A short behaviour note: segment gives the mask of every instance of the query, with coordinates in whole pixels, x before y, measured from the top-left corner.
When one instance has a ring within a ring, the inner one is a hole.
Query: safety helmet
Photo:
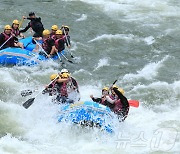
[[[50,80],[54,80],[58,75],[59,74],[53,74],[50,76]]]
[[[49,35],[50,33],[51,32],[47,29],[46,28],[43,32],[43,35]]]
[[[119,88],[115,85],[113,85],[112,88],[117,88],[117,89]]]
[[[118,88],[118,92],[119,91],[124,95],[125,92],[124,91],[122,88]]]
[[[104,90],[108,91],[110,89],[107,87],[105,87],[101,90],[104,91]]]
[[[17,20],[13,20],[13,24],[15,24],[19,25],[19,21]]]
[[[68,73],[65,73],[61,74],[62,79],[63,78],[67,78],[70,77],[70,74]]]
[[[57,31],[58,30],[58,26],[57,25],[53,25],[51,28],[52,30]]]
[[[57,30],[55,34],[58,35],[62,35],[63,34],[61,30]]]
[[[60,73],[62,74],[65,73],[69,73],[69,71],[67,69],[63,68]]]
[[[4,30],[12,30],[11,26],[9,25],[5,25]]]

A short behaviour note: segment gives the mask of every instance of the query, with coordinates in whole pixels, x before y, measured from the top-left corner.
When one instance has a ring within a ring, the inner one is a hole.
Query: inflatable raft
[[[97,103],[96,102],[86,101],[84,102],[79,102],[75,104],[71,104],[61,107],[59,114],[58,121],[61,122],[63,121],[70,122],[77,124],[79,124],[82,126],[97,127],[108,132],[108,133],[112,133],[113,131],[112,125],[111,122],[114,115],[113,114],[108,107],[105,106]]]
[[[41,54],[33,52],[31,51],[35,48],[35,44],[33,44],[32,39],[32,37],[28,37],[28,38],[23,39],[19,42],[22,42],[24,45],[25,49],[17,48],[13,47],[6,48],[2,50],[0,50],[0,64],[3,65],[25,65],[30,66],[38,64],[43,61],[45,61],[49,59],[49,58],[45,58],[47,57],[43,54]],[[50,59],[56,60],[59,60],[58,56],[54,56],[53,58]],[[60,52],[63,54],[66,52],[64,51]]]

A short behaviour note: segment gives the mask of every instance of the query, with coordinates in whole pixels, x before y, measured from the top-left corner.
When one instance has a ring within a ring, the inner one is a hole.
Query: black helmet
[[[30,12],[29,15],[30,16],[34,16],[36,14],[34,12]]]

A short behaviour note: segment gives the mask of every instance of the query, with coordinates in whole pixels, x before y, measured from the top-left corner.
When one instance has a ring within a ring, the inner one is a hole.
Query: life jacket
[[[113,110],[115,113],[119,112],[122,108],[122,104],[120,99],[119,99],[115,101]]]
[[[3,32],[4,33],[0,33],[4,35],[4,42],[7,41],[5,45],[3,46],[6,47],[14,47],[14,41],[13,37],[10,36],[12,35],[7,35],[7,34]],[[11,37],[11,38],[8,42],[7,40]]]
[[[55,42],[56,39],[56,35],[51,33],[50,36]]]
[[[61,85],[60,92],[61,96],[69,97],[68,96],[67,89],[67,86],[65,82],[63,82],[62,87]]]
[[[16,29],[12,28],[12,32],[16,37],[20,35],[20,32],[18,28]]]
[[[42,46],[45,51],[48,51],[49,48],[48,43],[48,38],[44,39],[43,40]]]
[[[59,47],[59,42],[60,40],[64,41],[64,38],[60,38],[55,40],[55,46],[57,50]]]

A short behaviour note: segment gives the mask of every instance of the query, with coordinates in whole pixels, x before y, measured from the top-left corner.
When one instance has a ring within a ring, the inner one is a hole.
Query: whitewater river
[[[124,123],[116,123],[116,130],[115,134],[108,134],[97,129],[85,129],[69,124],[57,123],[58,109],[58,105],[53,104],[48,96],[38,95],[33,105],[28,109],[23,109],[22,104],[30,97],[22,98],[20,94],[21,90],[30,89],[37,89],[36,94],[49,82],[49,76],[60,71],[62,67],[59,63],[50,61],[34,67],[18,66],[10,67],[0,66],[0,154],[118,154],[123,153],[138,154],[142,153],[161,154],[167,153],[176,154],[180,154],[180,122],[179,118],[180,112],[180,19],[180,0],[87,0],[31,0],[27,1],[23,0],[0,0],[0,30],[2,33],[4,25],[11,24],[14,19],[21,20],[23,15],[27,16],[30,11],[34,11],[36,15],[41,17],[45,28],[49,29],[54,24],[61,26],[62,24],[70,26],[70,32],[72,43],[72,52],[75,58],[73,60],[76,64],[72,64],[65,61],[64,67],[70,70],[72,76],[76,78],[79,83],[82,101],[90,100],[89,95],[100,96],[102,86],[109,86],[118,78],[117,85],[121,87],[125,90],[125,96],[129,99],[139,100],[140,104],[139,108],[130,108],[129,116]],[[27,36],[32,35],[29,30],[25,35]],[[24,28],[27,24],[27,19],[23,23]]]

